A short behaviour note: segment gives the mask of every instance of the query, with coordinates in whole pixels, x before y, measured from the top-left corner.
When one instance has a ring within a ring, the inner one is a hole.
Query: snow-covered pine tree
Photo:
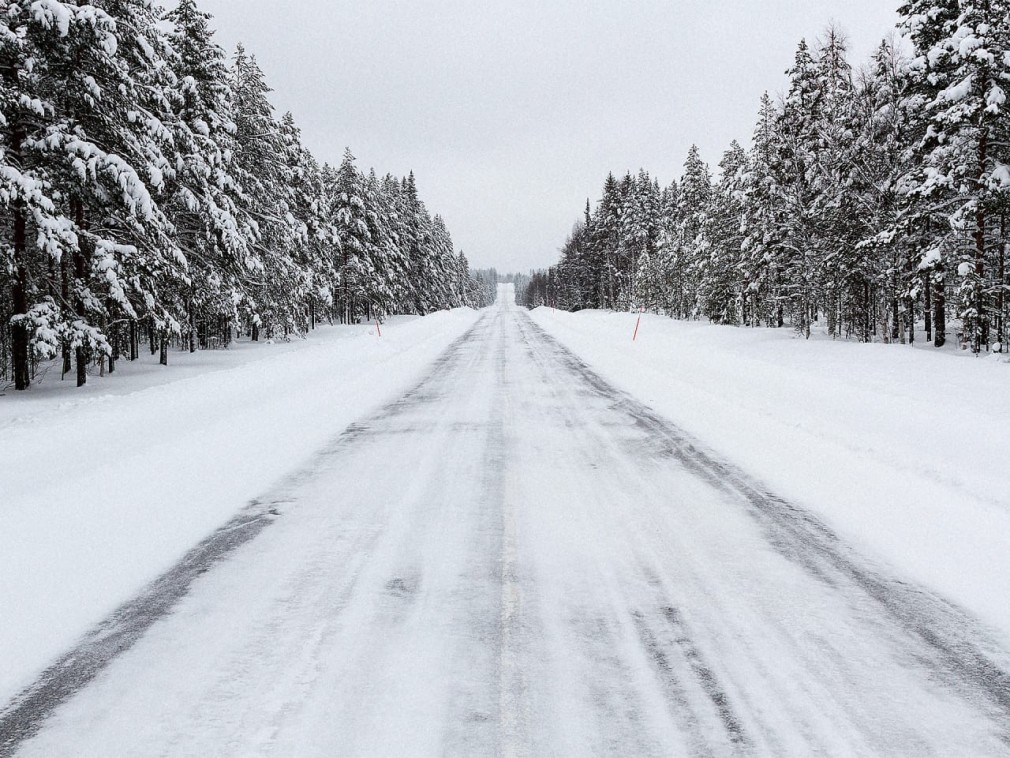
[[[781,280],[780,266],[781,260],[779,236],[781,229],[779,220],[783,210],[784,201],[776,171],[778,109],[767,92],[762,95],[757,123],[748,157],[748,169],[743,177],[741,190],[743,198],[741,231],[743,235],[741,269],[744,281],[743,324],[758,327],[762,321],[769,326],[782,326],[782,312],[779,291]]]
[[[411,280],[411,229],[408,214],[407,200],[402,183],[389,173],[382,180],[379,196],[382,212],[384,240],[384,263],[391,275],[387,284],[390,295],[390,303],[386,312],[414,312],[415,305]]]
[[[594,266],[598,267],[599,275],[598,307],[612,308],[616,306],[619,283],[618,252],[620,237],[622,201],[620,187],[614,175],[610,173],[605,181],[602,198],[593,215],[591,227],[593,235],[592,244]]]
[[[734,140],[720,162],[721,178],[714,190],[708,227],[709,245],[698,283],[701,312],[713,322],[736,325],[740,323],[740,307],[742,299],[741,272],[742,246],[742,199],[741,186],[748,167],[746,151]]]
[[[625,262],[626,270],[622,277],[627,291],[623,295],[623,305],[639,306],[642,301],[638,288],[644,260],[646,270],[651,266],[650,261],[655,259],[658,246],[660,214],[660,200],[658,187],[644,169],[640,169],[636,177],[632,180],[621,218],[621,241],[622,251],[621,260]]]
[[[679,183],[679,220],[673,241],[674,259],[673,267],[677,282],[674,307],[675,314],[681,318],[693,318],[698,315],[699,281],[707,261],[710,249],[710,227],[712,215],[713,190],[711,173],[707,164],[702,160],[698,147],[692,144],[684,165],[684,173]]]
[[[816,112],[813,124],[814,142],[808,151],[811,162],[808,171],[811,207],[810,218],[812,244],[816,247],[811,262],[816,268],[809,273],[814,282],[815,301],[812,318],[825,313],[829,335],[836,337],[846,317],[864,327],[857,331],[863,339],[868,339],[874,328],[875,297],[885,289],[875,270],[866,265],[867,256],[858,244],[868,236],[865,210],[857,207],[858,199],[857,184],[860,178],[853,165],[854,137],[856,133],[853,73],[847,58],[847,41],[836,25],[829,25],[816,50]]]
[[[210,345],[211,332],[224,321],[235,322],[235,303],[242,298],[245,265],[252,258],[258,230],[250,212],[250,205],[235,174],[240,170],[233,160],[236,148],[229,69],[224,51],[214,43],[209,15],[198,10],[193,0],[180,0],[176,8],[165,17],[171,27],[167,38],[175,54],[171,61],[178,83],[174,102],[177,118],[174,126],[177,170],[168,185],[166,210],[176,227],[176,236],[190,264],[190,284],[187,296],[187,328],[190,348]]]
[[[1010,182],[1005,142],[1007,109],[1005,88],[1010,74],[1010,9],[1006,0],[911,0],[900,7],[904,27],[914,43],[916,84],[925,95],[929,126],[923,145],[923,166],[915,193],[933,208],[933,215],[946,215],[948,227],[923,262],[935,270],[942,270],[945,259],[955,266],[959,278],[958,309],[966,339],[975,353],[990,346],[993,294],[1005,284],[992,278],[993,258],[1003,259],[1001,223],[994,225],[994,215],[1000,216]],[[936,344],[943,344],[944,323],[937,317]],[[933,293],[942,303],[942,283]]]
[[[802,335],[808,338],[818,305],[818,280],[821,273],[822,253],[817,244],[816,217],[817,188],[814,181],[818,157],[821,147],[819,130],[823,122],[822,112],[824,96],[820,84],[817,64],[806,40],[801,40],[795,56],[794,64],[789,70],[790,84],[776,128],[777,144],[774,167],[783,200],[783,212],[776,218],[779,224],[776,267],[781,275],[781,296],[788,304],[793,326]]]
[[[0,312],[6,320],[0,334],[10,333],[11,372],[17,391],[30,387],[33,357],[50,357],[59,348],[61,321],[57,292],[52,292],[53,268],[58,270],[79,244],[75,229],[53,188],[51,156],[35,148],[57,116],[49,80],[49,52],[60,47],[80,20],[75,7],[61,3],[43,6],[10,5],[0,17],[0,115],[0,208],[4,228],[11,242],[0,247],[0,273],[9,296]],[[91,18],[99,33],[112,44],[111,20],[98,12]]]
[[[254,240],[244,258],[238,264],[232,299],[235,304],[232,315],[233,320],[246,322],[254,340],[258,340],[263,327],[275,315],[268,284],[283,282],[287,272],[282,257],[287,249],[287,183],[289,168],[277,159],[284,153],[279,127],[273,116],[273,108],[268,99],[269,87],[255,58],[240,44],[236,50],[231,69],[231,111],[235,125],[235,174],[243,190],[245,210],[253,220]]]
[[[332,212],[339,240],[338,293],[338,312],[341,323],[354,323],[358,315],[358,309],[364,302],[371,234],[368,216],[364,200],[364,187],[355,165],[355,159],[350,149],[346,149],[341,164],[336,173],[333,189]]]
[[[844,275],[848,281],[872,280],[879,292],[884,294],[881,312],[887,315],[890,324],[887,334],[890,341],[914,341],[916,301],[923,289],[915,251],[923,239],[921,228],[903,197],[906,181],[913,168],[912,153],[914,110],[910,107],[907,63],[896,40],[890,39],[882,42],[874,54],[872,64],[859,73],[848,123],[853,135],[845,155],[846,181],[835,188],[839,206],[847,206],[849,219],[860,237],[846,258]],[[846,304],[841,300],[827,309],[829,332],[838,337],[845,322]],[[846,328],[851,331],[854,326],[851,321]]]
[[[185,260],[174,241],[171,227],[151,193],[161,191],[170,166],[162,151],[170,138],[158,112],[164,100],[156,90],[162,81],[160,60],[145,32],[152,17],[148,4],[137,2],[110,3],[110,10],[124,14],[123,23],[91,5],[75,6],[55,37],[50,34],[44,57],[49,100],[54,113],[42,136],[31,144],[50,164],[52,183],[65,200],[79,240],[70,264],[62,266],[63,340],[76,354],[78,386],[86,382],[88,360],[112,354],[105,333],[113,304],[129,316],[135,315],[134,303],[142,303],[164,331],[178,331],[171,303],[172,283],[185,279]]]
[[[445,309],[459,306],[458,268],[453,243],[444,220],[440,215],[436,214],[432,222],[432,254],[431,258],[432,268],[431,275],[436,309]]]

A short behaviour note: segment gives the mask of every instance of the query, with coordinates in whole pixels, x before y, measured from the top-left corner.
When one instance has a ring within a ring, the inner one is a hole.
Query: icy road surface
[[[503,299],[444,354],[416,390],[347,430],[306,469],[251,506],[255,527],[232,545],[177,571],[53,671],[31,707],[0,717],[0,727],[19,731],[17,756],[726,756],[731,755],[1010,756],[1010,683],[1008,657],[969,616],[859,557],[807,513],[769,493],[628,396],[617,392]]]

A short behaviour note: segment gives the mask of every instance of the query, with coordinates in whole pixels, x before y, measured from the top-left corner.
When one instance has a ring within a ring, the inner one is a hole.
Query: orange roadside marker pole
[[[644,307],[640,307],[639,313],[634,331],[633,338],[633,342],[637,340],[637,336],[643,312],[644,312]]]

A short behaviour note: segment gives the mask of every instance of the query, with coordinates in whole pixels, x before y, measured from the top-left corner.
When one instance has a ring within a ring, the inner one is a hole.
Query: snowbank
[[[637,315],[593,311],[574,314],[541,308],[533,312],[533,319],[610,381],[645,402],[725,458],[731,460],[783,496],[814,511],[851,544],[917,582],[968,608],[1010,640],[1010,495],[1007,472],[1010,449],[1010,365],[993,357],[964,360],[905,347],[796,339],[789,330],[753,330],[680,322],[653,315],[644,315],[636,343],[631,341]]]
[[[476,312],[463,309],[416,319],[394,319],[383,326],[381,339],[370,326],[324,327],[306,339],[287,344],[242,345],[232,350],[193,354],[171,353],[169,369],[122,363],[122,372],[76,391],[52,378],[25,394],[0,398],[0,648],[0,705],[6,702],[80,635],[179,559],[187,550],[342,431],[351,422],[410,388],[433,359],[477,320]]]

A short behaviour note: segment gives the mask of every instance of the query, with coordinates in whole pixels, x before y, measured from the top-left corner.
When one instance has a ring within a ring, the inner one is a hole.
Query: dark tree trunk
[[[74,259],[76,279],[79,287],[83,289],[87,286],[91,254],[91,242],[85,233],[89,226],[83,201],[75,198],[72,203],[79,239]],[[81,346],[76,349],[75,354],[77,387],[85,386],[87,380],[87,365],[90,358],[87,346]],[[79,295],[75,302],[78,318],[84,319],[86,307],[84,301]]]
[[[109,330],[109,337],[111,344],[111,351],[109,359],[109,373],[111,374],[115,372],[116,363],[120,355],[120,348],[119,329],[118,325],[112,325]]]
[[[914,344],[915,340],[915,300],[910,296],[906,298],[906,311],[907,339],[909,345]]]
[[[153,355],[157,354],[158,350],[156,338],[156,331],[153,317],[152,316],[148,329],[149,342],[150,354]]]
[[[945,285],[943,277],[936,277],[933,283],[934,290],[933,295],[934,337],[934,346],[939,348],[944,346],[946,339]]]
[[[976,315],[972,330],[971,339],[972,351],[977,354],[981,352],[983,341],[988,347],[988,333],[987,314],[985,306],[983,289],[981,285],[985,267],[985,241],[986,211],[983,203],[979,201],[976,205],[975,219],[976,227],[974,236],[975,242],[975,273],[979,280],[979,285],[975,293],[975,300],[974,304]],[[986,167],[988,144],[987,134],[983,132],[979,144],[978,186],[980,190],[984,182]]]
[[[162,329],[160,336],[160,352],[159,361],[160,365],[167,366],[168,364],[168,332]]]
[[[22,207],[17,207],[14,212],[14,228],[13,232],[15,273],[12,289],[13,313],[18,316],[26,315],[28,311],[28,273],[26,257],[27,253],[27,219]],[[30,335],[27,321],[22,320],[12,325],[11,332],[12,364],[16,390],[21,391],[26,390],[30,387],[31,379],[30,352]]]
[[[75,352],[76,372],[76,379],[78,387],[84,386],[87,381],[87,365],[89,358],[87,349],[83,347],[78,347]]]
[[[130,358],[131,362],[139,359],[139,346],[138,325],[135,320],[130,320]]]
[[[892,286],[892,290],[890,294],[891,306],[891,314],[890,337],[892,344],[900,341],[902,334],[902,328],[900,314],[900,308],[898,288],[899,288],[899,278],[896,264],[895,264]]]
[[[924,324],[927,343],[933,340],[932,328],[932,289],[931,274],[924,274],[924,285],[923,289],[924,295]]]
[[[999,284],[998,296],[997,333],[996,338],[1000,344],[1000,352],[1006,352],[1007,348],[1006,344],[1006,288],[1007,284],[1006,279],[1007,226],[1005,213],[1000,215],[1000,246],[998,266]]]
[[[189,315],[189,351],[191,354],[196,352],[197,346],[197,322],[195,312],[195,307],[191,298],[188,305]]]
[[[15,202],[13,209],[13,279],[11,291],[13,316],[26,316],[28,309],[29,275],[27,257],[27,214],[21,202]],[[12,367],[16,390],[21,391],[27,390],[31,383],[30,332],[26,321],[22,320],[11,326],[11,337]],[[21,149],[27,137],[25,125],[18,120],[12,118],[9,153],[15,165],[21,166]],[[4,84],[14,87],[18,85],[19,73],[16,61],[11,61],[3,69]]]

